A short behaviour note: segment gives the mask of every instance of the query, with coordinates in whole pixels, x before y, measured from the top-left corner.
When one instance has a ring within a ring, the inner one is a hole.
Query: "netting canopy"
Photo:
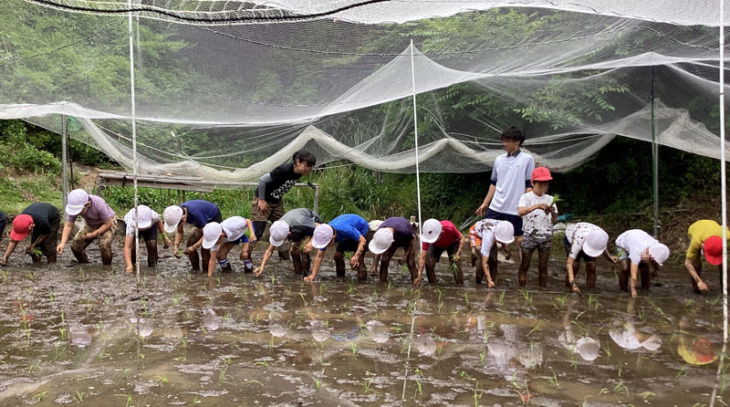
[[[129,169],[136,165],[140,173],[196,176],[219,181],[252,181],[288,159],[301,147],[313,151],[321,164],[343,159],[382,172],[414,172],[417,134],[420,171],[469,173],[488,170],[501,150],[498,134],[510,124],[525,128],[528,139],[525,145],[539,164],[561,172],[583,163],[617,135],[639,139],[719,159],[720,26],[729,16],[721,16],[719,0],[636,1],[562,0],[402,0],[398,1],[312,0],[243,1],[149,0],[117,1],[88,0],[3,0],[0,4],[3,22],[0,32],[0,119],[20,118],[60,133],[65,119],[70,136],[95,146]],[[136,138],[137,160],[132,157],[132,134]]]

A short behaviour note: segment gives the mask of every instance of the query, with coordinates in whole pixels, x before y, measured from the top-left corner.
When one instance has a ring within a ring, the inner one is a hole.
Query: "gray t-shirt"
[[[292,241],[297,242],[302,240],[306,236],[312,237],[316,226],[315,223],[321,223],[319,216],[314,212],[307,208],[300,208],[287,211],[280,220],[285,222],[289,225],[291,236],[288,238]]]

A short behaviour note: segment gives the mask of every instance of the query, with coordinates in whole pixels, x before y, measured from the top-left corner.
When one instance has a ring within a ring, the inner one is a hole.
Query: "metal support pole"
[[[654,85],[654,68],[652,65],[651,70],[651,90],[650,94],[651,104],[651,122],[652,144],[652,161],[653,183],[653,214],[654,218],[653,235],[657,239],[661,228],[659,218],[658,172],[658,161],[659,147],[655,137],[655,108]]]
[[[67,204],[68,188],[68,182],[67,163],[68,159],[67,154],[67,116],[62,114],[62,173],[63,183],[62,187],[63,191],[63,208],[65,208]]]

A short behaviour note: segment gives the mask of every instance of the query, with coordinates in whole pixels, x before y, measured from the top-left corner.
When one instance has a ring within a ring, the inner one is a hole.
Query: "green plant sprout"
[[[562,201],[562,200],[557,192],[553,196],[553,198],[550,205],[549,206],[551,207],[555,205],[557,203]]]

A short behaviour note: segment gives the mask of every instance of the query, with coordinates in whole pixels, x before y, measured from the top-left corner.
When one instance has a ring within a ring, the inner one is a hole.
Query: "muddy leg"
[[[379,274],[380,278],[380,282],[384,283],[387,282],[389,269],[389,264],[394,254],[396,248],[392,245],[389,249],[382,253],[380,260],[380,269]]]
[[[628,261],[624,260],[621,263],[621,269],[619,272],[619,284],[622,291],[628,292],[630,274]]]
[[[48,264],[57,262],[57,254],[54,250],[54,252],[52,252],[46,256]]]
[[[496,281],[498,272],[498,265],[497,244],[495,243],[490,251],[490,255],[487,264],[488,262],[489,272],[492,280],[496,285]]]
[[[342,252],[337,251],[334,256],[334,260],[336,269],[336,276],[340,278],[344,278],[345,276],[345,264],[344,253]]]
[[[303,273],[302,255],[299,249],[300,245],[300,242],[291,242],[290,246],[290,250],[289,252],[293,263],[294,273],[298,275],[302,275]]]
[[[519,287],[523,288],[526,286],[527,272],[530,266],[531,260],[534,250],[529,250],[521,249],[521,261],[520,266],[518,272],[518,277]]]
[[[101,254],[102,264],[109,267],[112,263],[113,254],[112,256],[112,246],[115,228],[113,227],[100,235],[98,239],[99,249]]]
[[[641,279],[641,283],[642,289],[649,291],[650,289],[650,269],[649,264],[645,262],[641,262],[639,266],[639,274]]]
[[[415,250],[411,250],[407,258],[407,266],[409,270],[411,276],[411,280],[412,282],[417,278],[418,274],[417,266],[415,258]],[[463,281],[463,276],[462,278],[462,283]]]
[[[476,261],[475,280],[476,284],[481,284],[485,276],[485,274],[482,263],[481,259],[482,257],[481,253],[477,253],[476,257]]]
[[[277,248],[277,250],[279,259],[282,260],[286,261],[290,260],[290,251],[286,248],[287,244],[285,243],[281,245]],[[295,246],[299,243],[293,242],[292,241],[291,246]]]
[[[79,263],[89,263],[89,260],[85,250],[89,243],[82,238],[77,239],[75,238],[72,242],[71,246],[71,250],[73,254]]]
[[[586,266],[586,289],[591,290],[595,287],[596,281],[596,262],[594,261],[584,263]]]
[[[156,267],[158,263],[158,249],[157,240],[150,240],[146,242],[146,246],[148,254],[148,267]]]
[[[437,279],[435,271],[436,263],[438,262],[438,258],[431,252],[427,252],[426,258],[426,262],[425,266],[427,278],[430,283],[436,283]]]
[[[550,255],[549,249],[542,252],[538,252],[539,259],[538,262],[538,283],[540,287],[546,287],[548,278],[548,262]]]
[[[202,236],[202,230],[196,227],[191,233],[185,247],[189,248],[199,241]],[[192,269],[197,271],[200,270],[200,257],[197,250],[191,250],[188,256],[191,264]],[[203,263],[206,265],[207,267],[207,263]]]

